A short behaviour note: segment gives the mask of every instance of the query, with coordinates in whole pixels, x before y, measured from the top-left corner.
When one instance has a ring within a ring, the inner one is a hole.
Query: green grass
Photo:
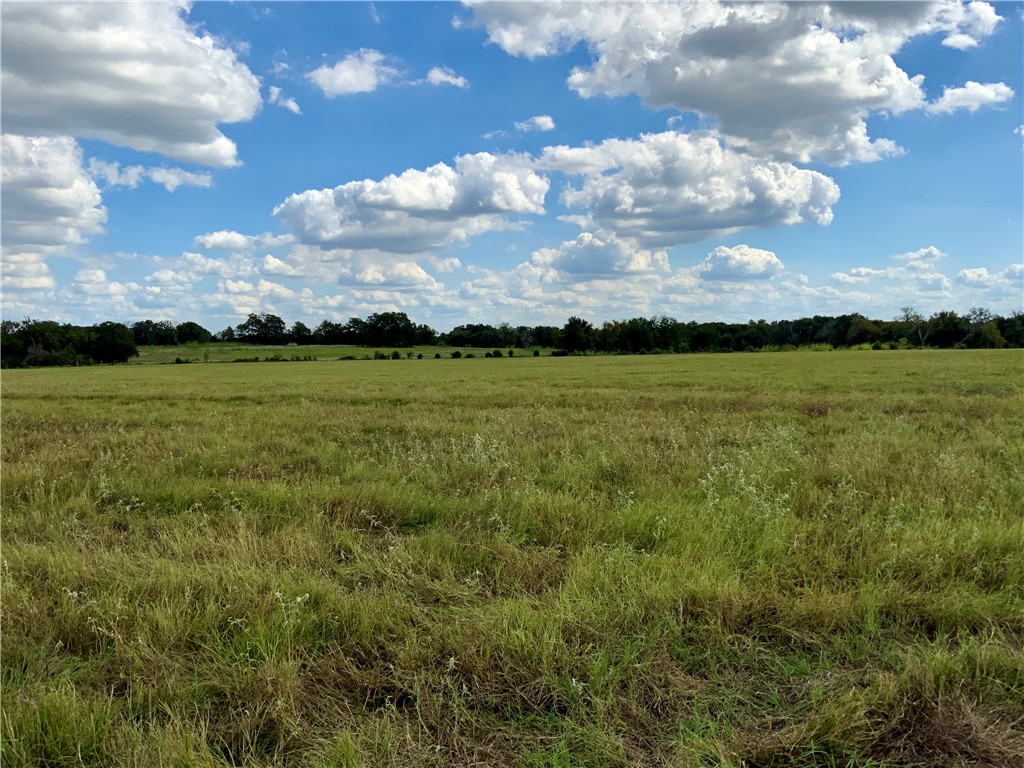
[[[1024,760],[1024,357],[1015,352],[876,352],[513,359],[491,364],[428,361],[112,367],[6,371],[3,376],[2,765],[17,766],[843,766],[1011,766]]]

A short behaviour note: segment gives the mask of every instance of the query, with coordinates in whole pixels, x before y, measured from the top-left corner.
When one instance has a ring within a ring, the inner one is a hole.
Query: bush
[[[540,355],[540,350],[538,349],[534,349],[533,352],[533,356],[535,357],[539,357]]]
[[[494,358],[502,358],[504,353],[500,350],[498,350],[497,349],[493,351],[492,356]]]
[[[400,360],[401,358],[401,354],[399,351],[395,350],[390,354],[390,359],[395,360]]]
[[[882,344],[880,341],[876,340],[871,345],[871,349],[877,351],[882,350],[883,348]]]
[[[455,350],[450,353],[451,358],[456,359],[458,359],[462,357],[462,352],[459,350]]]
[[[513,349],[509,349],[507,353],[508,358],[512,358],[514,354],[514,350]]]
[[[188,364],[192,362],[191,360],[180,358],[182,357],[176,357],[174,361],[175,364]]]
[[[495,356],[490,352],[486,352],[484,356],[487,359],[491,359]]]
[[[469,353],[465,355],[465,359],[471,359],[475,357],[475,356],[473,353]]]
[[[422,353],[418,353],[415,359],[422,360],[424,356],[423,355]],[[439,355],[438,356],[439,358]]]
[[[553,349],[551,352],[551,356],[556,357],[562,357],[569,356],[569,351],[564,349]]]
[[[434,359],[441,359],[441,355],[438,351],[434,356]]]

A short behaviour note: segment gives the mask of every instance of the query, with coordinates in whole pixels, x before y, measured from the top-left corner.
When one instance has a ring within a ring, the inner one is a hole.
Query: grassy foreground
[[[3,377],[2,450],[3,766],[22,766],[1014,766],[1024,760],[1024,358],[1018,352],[862,352],[227,365],[147,366],[7,371]]]

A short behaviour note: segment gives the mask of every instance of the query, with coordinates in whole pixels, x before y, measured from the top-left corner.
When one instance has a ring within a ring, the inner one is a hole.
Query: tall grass
[[[1024,382],[1019,351],[567,358],[514,358],[499,364],[434,360],[267,366],[201,365],[10,371],[3,379],[2,760],[3,766],[435,766],[476,764],[534,766],[1005,766],[1024,762]]]

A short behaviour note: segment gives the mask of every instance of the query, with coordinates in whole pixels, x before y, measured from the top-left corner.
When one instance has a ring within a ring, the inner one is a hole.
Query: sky
[[[443,332],[463,323],[561,324],[573,314],[595,322],[643,316],[738,322],[853,313],[889,320],[909,305],[924,313],[984,307],[1003,315],[1024,309],[1024,15],[1021,3],[949,2],[730,3],[704,0],[674,3],[2,3],[2,316],[89,324],[105,320],[193,320],[215,332],[262,311],[311,325],[398,310]]]

